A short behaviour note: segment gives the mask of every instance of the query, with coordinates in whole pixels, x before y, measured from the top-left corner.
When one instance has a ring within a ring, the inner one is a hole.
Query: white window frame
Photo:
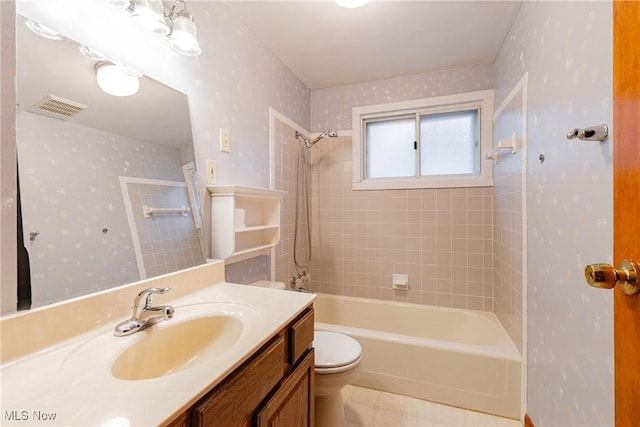
[[[352,110],[353,125],[352,130],[353,190],[433,188],[471,187],[493,186],[493,163],[482,159],[482,153],[491,151],[493,145],[492,138],[493,90],[480,91],[383,104],[355,107]],[[479,174],[469,175],[452,175],[424,176],[393,178],[365,178],[366,153],[365,149],[367,144],[363,141],[365,120],[375,118],[392,118],[406,114],[429,114],[479,108],[480,140],[479,154],[480,168]]]

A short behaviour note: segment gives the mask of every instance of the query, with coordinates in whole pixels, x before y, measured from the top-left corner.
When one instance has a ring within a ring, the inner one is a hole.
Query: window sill
[[[485,187],[489,187],[493,186],[493,179],[490,177],[470,176],[460,177],[452,177],[427,178],[417,178],[405,179],[401,178],[395,179],[368,179],[363,181],[353,182],[352,187],[353,190],[376,190],[399,189],[418,189],[441,188]]]

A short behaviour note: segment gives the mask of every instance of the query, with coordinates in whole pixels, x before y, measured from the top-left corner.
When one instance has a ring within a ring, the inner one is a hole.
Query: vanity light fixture
[[[334,0],[337,5],[347,8],[358,8],[363,6],[367,4],[371,0]]]
[[[63,36],[58,32],[39,23],[28,18],[25,23],[25,24],[31,31],[40,36],[48,39],[55,40],[62,40]]]
[[[95,67],[98,86],[107,94],[115,96],[130,96],[136,94],[140,84],[139,80],[140,74],[119,64],[104,61],[97,63]]]
[[[144,29],[157,34],[167,35],[169,46],[178,53],[189,56],[197,56],[202,52],[196,37],[197,29],[192,15],[188,9],[184,0],[178,0],[173,3],[170,9],[165,10],[162,0],[133,0],[133,11],[131,17]]]
[[[159,34],[165,35],[169,33],[170,29],[165,19],[164,8],[162,0],[134,0],[134,6],[131,18],[144,30]]]
[[[129,7],[130,3],[130,0],[95,0],[99,3],[104,6],[115,9],[123,9]]]
[[[196,36],[197,29],[192,16],[188,10],[184,0],[178,0],[173,5],[168,18],[172,24],[172,29],[168,41],[170,47],[179,53],[190,56],[198,56],[201,52]],[[178,5],[182,5],[182,10],[178,12],[175,11]]]
[[[108,59],[106,56],[89,47],[85,45],[80,45],[79,50],[81,54],[88,58],[92,60],[99,61],[107,61]]]

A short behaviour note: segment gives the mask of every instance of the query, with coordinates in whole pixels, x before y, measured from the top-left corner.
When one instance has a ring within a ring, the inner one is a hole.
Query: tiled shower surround
[[[312,272],[315,289],[321,292],[388,300],[394,300],[442,306],[486,310],[493,310],[492,209],[492,188],[472,188],[352,191],[351,159],[352,155],[351,136],[323,140],[312,148],[312,203],[313,245]],[[409,275],[409,290],[392,290],[392,277],[393,273]]]
[[[274,185],[275,189],[287,191],[281,203],[281,235],[279,244],[275,247],[275,279],[288,284],[291,277],[297,273],[293,258],[295,209],[295,187],[296,165],[299,148],[299,144],[295,138],[295,129],[276,117],[273,122],[275,138],[273,142],[274,158]]]
[[[352,191],[351,186],[351,136],[324,139],[311,149],[311,193],[312,235],[311,290],[327,293],[489,311],[493,310],[492,188],[481,188]],[[286,281],[296,272],[292,259],[295,194],[295,161],[299,148],[294,136],[295,129],[276,119],[275,188],[289,191],[282,205],[282,220],[281,241],[276,251],[276,280]],[[409,275],[409,290],[393,290],[391,285],[393,273]]]
[[[135,220],[135,228],[140,247],[146,277],[152,277],[199,265],[204,262],[199,232],[195,229],[193,217],[191,213],[184,216],[179,214],[157,214],[145,217],[141,207],[145,205],[159,208],[189,206],[187,191],[185,185],[167,185],[161,181],[157,183],[150,180],[146,183],[129,182],[127,186]]]

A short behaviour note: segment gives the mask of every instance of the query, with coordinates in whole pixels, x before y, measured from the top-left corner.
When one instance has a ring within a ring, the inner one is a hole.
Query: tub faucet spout
[[[148,288],[139,293],[134,300],[133,313],[131,318],[122,322],[116,326],[114,333],[117,336],[126,336],[147,328],[163,320],[167,320],[173,317],[174,312],[174,308],[168,305],[156,306],[152,306],[152,294],[164,294],[172,288]]]

